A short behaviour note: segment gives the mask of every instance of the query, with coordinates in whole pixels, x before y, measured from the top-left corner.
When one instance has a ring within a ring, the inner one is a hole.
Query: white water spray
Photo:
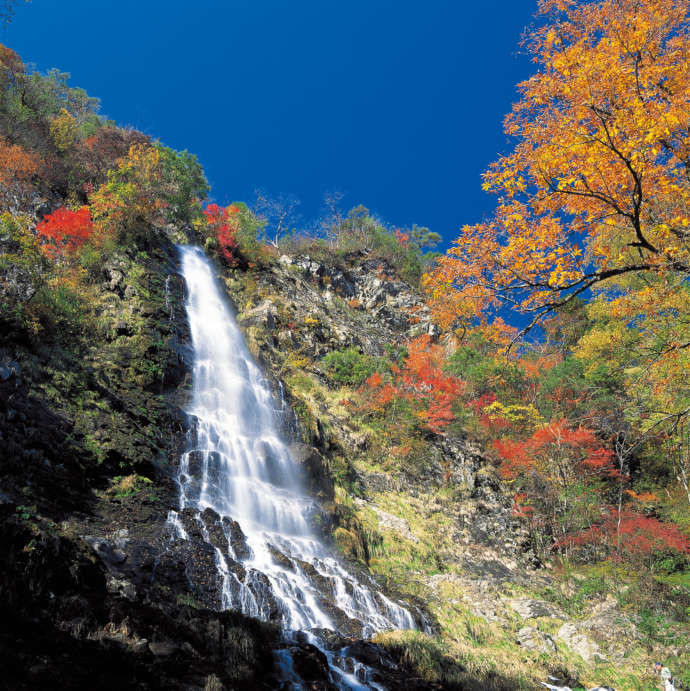
[[[189,413],[197,419],[195,442],[181,460],[178,475],[180,490],[180,510],[191,509],[199,513],[211,508],[220,517],[228,546],[227,552],[216,545],[216,565],[222,580],[222,607],[264,619],[278,619],[285,631],[306,631],[323,628],[342,632],[348,621],[357,621],[363,638],[381,630],[417,628],[410,612],[351,575],[313,533],[307,519],[317,508],[300,486],[296,465],[279,431],[278,411],[268,383],[251,357],[242,334],[215,281],[211,264],[199,248],[181,247],[182,269],[188,291],[186,307],[194,347],[193,396]],[[343,688],[365,688],[339,671],[333,678]],[[170,523],[180,538],[187,539],[178,514],[171,512]],[[201,530],[206,540],[212,542],[200,517]]]

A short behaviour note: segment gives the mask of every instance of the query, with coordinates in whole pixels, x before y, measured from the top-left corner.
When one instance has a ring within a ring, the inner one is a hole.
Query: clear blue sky
[[[515,83],[531,74],[529,58],[519,54],[519,41],[536,8],[536,0],[242,0],[96,0],[35,0],[26,6],[18,1],[16,16],[0,39],[41,70],[57,67],[72,74],[71,83],[102,99],[102,113],[122,124],[130,124],[162,140],[167,145],[196,153],[208,174],[214,201],[252,200],[255,188],[298,196],[305,219],[319,215],[323,192],[335,188],[347,193],[344,205],[363,203],[392,225],[427,225],[450,241],[462,224],[477,221],[492,210],[493,198],[480,190],[480,173],[507,147],[501,120],[516,98]]]

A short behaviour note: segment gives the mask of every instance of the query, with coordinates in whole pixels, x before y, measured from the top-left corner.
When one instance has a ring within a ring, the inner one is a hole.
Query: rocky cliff
[[[2,526],[0,678],[6,688],[53,688],[57,678],[63,688],[278,688],[281,671],[272,652],[286,645],[276,626],[218,610],[218,575],[208,543],[189,521],[189,541],[177,540],[166,523],[169,510],[178,506],[174,472],[191,423],[183,411],[190,384],[189,334],[183,309],[184,289],[174,243],[162,235],[111,256],[81,306],[84,322],[72,329],[68,321],[52,331],[18,329],[4,312],[6,328],[0,337],[0,515]],[[330,378],[323,358],[348,347],[375,358],[420,332],[438,337],[420,295],[383,262],[359,253],[320,260],[300,254],[269,258],[251,267],[219,270],[250,347],[295,418],[286,428],[305,483],[321,507],[314,526],[352,568],[370,573],[386,593],[412,604],[431,632],[385,633],[371,643],[349,639],[350,655],[374,667],[389,688],[531,688],[548,672],[575,679],[599,664],[606,671],[628,664],[625,640],[631,629],[611,601],[575,620],[543,596],[554,584],[536,558],[492,467],[475,445],[461,435],[427,434],[411,455],[382,455],[379,435],[345,405],[348,391]],[[316,688],[330,688],[325,657],[306,641],[290,642],[301,676]],[[16,300],[31,300],[31,277],[5,272],[2,291]],[[218,517],[204,514],[207,532],[213,535]]]

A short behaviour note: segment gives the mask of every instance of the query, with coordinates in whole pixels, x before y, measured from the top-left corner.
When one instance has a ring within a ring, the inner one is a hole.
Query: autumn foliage
[[[375,372],[367,379],[361,392],[365,402],[365,409],[383,414],[392,410],[396,401],[405,402],[420,425],[432,431],[439,432],[451,423],[454,417],[452,406],[462,390],[462,382],[443,371],[444,358],[441,346],[432,343],[428,334],[416,338],[407,344],[407,353],[400,365],[394,364],[391,369],[391,373],[384,378],[380,373]]]
[[[36,229],[38,235],[43,242],[42,248],[45,254],[51,257],[64,252],[72,253],[92,236],[94,227],[89,206],[84,206],[76,211],[69,210],[63,207],[48,215],[38,225]]]
[[[690,7],[685,0],[540,0],[538,22],[524,42],[535,63],[535,73],[519,85],[520,98],[504,121],[511,149],[492,164],[484,176],[484,189],[498,196],[492,217],[481,223],[465,226],[447,253],[423,279],[436,322],[462,344],[448,362],[452,372],[467,382],[465,400],[477,432],[493,444],[500,473],[515,491],[514,511],[529,522],[547,550],[594,550],[593,554],[639,560],[640,554],[687,553],[687,538],[669,520],[690,506],[690,391],[687,374],[690,363],[690,70]],[[640,496],[658,496],[631,488],[638,481],[643,486],[666,485],[666,498],[651,501],[646,511],[667,507],[657,516],[631,508]],[[495,348],[479,355],[473,349],[477,333]],[[532,344],[521,338],[538,324],[543,329]],[[519,312],[518,329],[509,325]]]
[[[495,440],[495,446],[502,461],[500,472],[506,479],[514,479],[522,474],[533,472],[549,475],[554,482],[564,484],[571,478],[581,480],[586,477],[612,477],[616,475],[616,470],[612,463],[612,452],[602,446],[592,430],[582,427],[573,429],[565,419],[551,422],[539,428],[525,441]]]
[[[535,323],[551,310],[583,292],[615,278],[630,275],[688,274],[690,270],[690,186],[687,173],[690,160],[687,125],[690,118],[688,4],[683,0],[604,0],[586,3],[542,1],[539,8],[548,21],[525,41],[539,71],[519,85],[521,97],[505,121],[505,132],[516,142],[512,152],[496,161],[484,176],[484,188],[499,195],[495,214],[489,221],[466,227],[426,280],[433,306],[441,323],[481,322],[506,305],[518,308]]]
[[[38,171],[41,163],[39,157],[17,145],[12,145],[0,137],[0,209],[6,209],[14,204],[21,206],[25,201],[31,189],[31,181]]]
[[[671,553],[690,555],[690,540],[674,525],[662,522],[655,518],[627,509],[620,511],[616,509],[609,509],[599,523],[580,532],[567,536],[559,546],[567,545],[571,547],[592,546],[599,549],[603,556],[610,556],[618,560],[625,560],[632,563],[648,565],[658,554]]]
[[[210,204],[205,208],[204,213],[210,232],[217,242],[220,255],[227,263],[232,263],[236,260],[237,244],[236,235],[239,221],[238,216],[238,207],[234,205],[230,205],[224,208],[216,204]]]

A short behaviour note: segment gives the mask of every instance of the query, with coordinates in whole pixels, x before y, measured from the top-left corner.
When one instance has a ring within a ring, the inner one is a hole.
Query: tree
[[[501,461],[499,471],[502,477],[514,483],[529,500],[531,520],[553,537],[557,545],[568,547],[568,537],[577,531],[591,528],[599,519],[605,480],[619,478],[612,452],[603,446],[591,429],[571,426],[564,418],[541,426],[529,437],[523,440],[507,438],[496,440],[494,444]]]
[[[407,345],[406,352],[401,365],[393,364],[390,373],[384,377],[378,371],[371,374],[359,391],[363,410],[378,415],[390,414],[391,422],[396,425],[402,424],[396,418],[396,412],[409,412],[414,424],[437,433],[442,432],[454,419],[453,405],[463,391],[464,385],[462,381],[443,371],[444,356],[442,347],[432,343],[429,335],[423,335],[411,340]]]
[[[657,519],[629,509],[623,510],[612,509],[607,511],[600,522],[593,526],[580,532],[567,536],[562,543],[573,547],[584,545],[593,545],[604,549],[606,553],[618,560],[625,560],[635,565],[651,567],[656,558],[664,554],[690,555],[690,540],[675,525],[663,523]]]
[[[153,146],[133,144],[126,157],[119,159],[117,168],[108,172],[107,180],[91,197],[91,205],[94,221],[103,231],[117,235],[132,232],[141,224],[147,225],[163,223],[163,202],[161,198],[163,185],[163,174],[160,158],[160,152]]]
[[[152,144],[148,136],[136,130],[120,128],[108,125],[100,128],[91,136],[79,142],[74,153],[75,162],[81,178],[90,188],[97,187],[106,181],[108,171],[117,167],[118,159],[126,156],[133,145],[145,146]]]
[[[70,87],[67,83],[69,75],[54,69],[43,75],[27,68],[16,53],[7,47],[0,45],[0,136],[6,137],[13,143],[42,153],[43,157],[55,151],[55,141],[50,135],[51,126],[56,118],[63,118],[57,123],[58,130],[71,130],[75,136],[88,137],[104,123],[98,113],[98,99],[89,97],[83,89]]]
[[[54,117],[50,124],[49,131],[56,148],[60,152],[64,152],[71,148],[78,136],[78,125],[75,117],[64,108],[60,114]]]
[[[106,180],[90,198],[94,220],[103,230],[119,234],[136,231],[138,227],[145,226],[148,233],[152,226],[162,227],[167,223],[189,223],[196,214],[201,215],[200,200],[205,196],[208,186],[202,170],[195,157],[187,152],[176,152],[160,144],[133,143],[130,147],[128,153],[117,161],[117,167],[109,171]]]
[[[265,191],[257,190],[255,203],[253,211],[254,215],[263,222],[263,231],[267,244],[277,248],[282,237],[294,229],[298,219],[296,209],[300,204],[300,200],[291,195],[280,195],[276,197],[271,197]]]
[[[505,120],[505,132],[516,141],[512,152],[496,160],[484,177],[484,188],[500,195],[496,210],[490,221],[463,228],[458,239],[425,281],[438,319],[447,325],[459,321],[486,321],[508,305],[530,316],[526,331],[555,309],[593,288],[624,276],[639,275],[653,278],[680,275],[683,283],[690,273],[690,144],[688,137],[690,98],[688,3],[684,0],[602,0],[578,3],[573,0],[540,0],[540,12],[547,17],[545,25],[531,33],[526,42],[539,71],[518,86],[522,97]]]
[[[206,219],[208,229],[217,243],[218,251],[227,264],[232,264],[235,262],[238,245],[236,236],[238,228],[239,222],[238,214],[239,210],[237,206],[233,205],[223,208],[216,204],[209,204],[203,212]]]
[[[84,206],[75,211],[61,207],[51,214],[47,215],[36,227],[37,234],[43,241],[42,251],[50,257],[65,252],[72,253],[91,237],[94,229],[89,206]]]
[[[32,187],[31,182],[39,169],[41,162],[38,156],[32,152],[26,151],[18,145],[11,145],[0,137],[0,210],[6,210],[13,206],[22,206],[29,196]]]

